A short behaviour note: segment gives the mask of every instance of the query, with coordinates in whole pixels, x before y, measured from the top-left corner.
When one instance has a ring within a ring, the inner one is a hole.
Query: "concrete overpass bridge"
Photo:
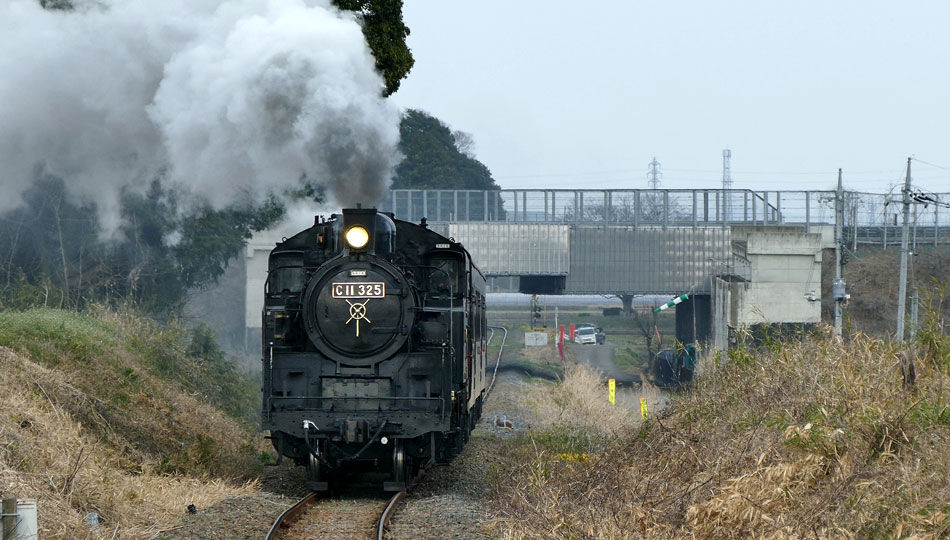
[[[820,320],[822,250],[835,247],[834,229],[836,192],[832,191],[678,190],[392,190],[377,207],[407,221],[418,221],[424,217],[432,228],[464,244],[485,274],[491,277],[517,277],[519,291],[532,294],[614,294],[628,301],[638,294],[690,294],[694,301],[677,305],[677,311],[705,321],[695,337],[684,332],[677,337],[686,342],[696,337],[724,348],[729,328],[762,323],[814,323]],[[856,251],[859,245],[900,243],[899,208],[883,195],[846,191],[840,201],[844,244]],[[259,327],[267,254],[277,239],[258,236],[248,246],[246,320],[249,328]],[[928,208],[915,207],[914,240],[920,244],[950,243],[950,211],[933,205]],[[939,200],[950,200],[948,193]]]

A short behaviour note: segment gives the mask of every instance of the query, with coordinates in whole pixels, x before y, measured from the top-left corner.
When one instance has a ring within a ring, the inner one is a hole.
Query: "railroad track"
[[[383,540],[386,527],[399,502],[405,498],[407,492],[401,491],[388,500],[384,507],[380,511],[380,500],[371,498],[341,499],[330,499],[322,498],[315,492],[304,497],[279,516],[266,536],[265,540],[294,540],[308,538],[343,538],[357,540],[361,538]]]
[[[264,540],[293,540],[323,537],[328,534],[333,538],[357,539],[361,537],[383,540],[386,527],[397,506],[407,495],[407,491],[400,491],[391,497],[383,509],[379,512],[379,500],[363,498],[341,499],[331,499],[321,498],[318,493],[313,492],[302,498],[280,515],[274,522]],[[486,395],[490,393],[494,385],[508,333],[507,329],[502,327],[489,327],[492,333],[489,342],[496,329],[504,332],[504,336]],[[375,524],[371,531],[367,525],[367,516],[375,512],[378,517],[372,520]]]

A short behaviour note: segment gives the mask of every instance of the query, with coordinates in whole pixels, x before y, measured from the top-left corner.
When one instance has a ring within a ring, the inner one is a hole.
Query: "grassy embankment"
[[[147,538],[159,530],[176,525],[190,503],[203,509],[223,498],[247,492],[262,463],[249,421],[256,407],[257,381],[232,369],[205,330],[189,331],[174,326],[163,328],[134,315],[105,312],[89,315],[50,309],[36,309],[23,312],[0,312],[0,488],[4,496],[38,499],[40,536],[49,539],[118,538]],[[90,512],[98,513],[101,526],[97,535],[88,530],[82,518]]]
[[[538,427],[522,437],[506,442],[499,452],[503,461],[494,474],[501,514],[497,524],[507,539],[720,538],[947,538],[950,533],[950,371],[950,340],[941,317],[931,317],[918,335],[915,384],[905,386],[895,345],[857,333],[845,341],[818,334],[797,342],[769,342],[759,351],[737,346],[727,356],[708,362],[690,390],[674,398],[669,409],[642,422],[637,413],[604,404],[606,391],[598,378],[581,368],[569,368],[563,381],[526,397]]]
[[[900,249],[893,247],[886,249],[863,247],[843,268],[851,298],[844,310],[844,325],[846,330],[857,330],[877,336],[894,335],[896,328],[896,317],[898,298]],[[935,247],[922,245],[912,259],[908,269],[909,283],[908,293],[912,295],[915,287],[923,298],[942,285],[950,282],[950,250],[945,246]],[[834,257],[829,257],[823,262],[822,275],[825,299],[830,297],[831,281],[834,275],[833,264]],[[833,305],[829,302],[823,302],[823,319],[831,323]],[[943,317],[950,317],[950,301],[936,307]],[[911,304],[907,303],[907,314],[911,313]]]

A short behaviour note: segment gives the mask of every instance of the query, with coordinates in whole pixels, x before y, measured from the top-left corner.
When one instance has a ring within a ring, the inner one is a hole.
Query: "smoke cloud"
[[[383,196],[397,158],[400,112],[381,97],[383,85],[356,19],[320,0],[85,0],[72,12],[43,11],[36,0],[10,0],[0,7],[0,166],[0,183],[8,196],[0,199],[0,212],[14,208],[39,167],[64,178],[72,195],[98,203],[104,229],[113,230],[119,225],[118,202],[122,189],[138,189],[160,175],[217,208],[278,195],[299,187],[302,177],[325,186],[332,201],[341,205],[376,202]]]

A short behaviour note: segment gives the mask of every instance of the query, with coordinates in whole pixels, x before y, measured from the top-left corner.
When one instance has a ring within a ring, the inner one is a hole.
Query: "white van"
[[[585,327],[587,326],[576,329],[575,342],[581,344],[597,344],[596,330],[592,327]]]

